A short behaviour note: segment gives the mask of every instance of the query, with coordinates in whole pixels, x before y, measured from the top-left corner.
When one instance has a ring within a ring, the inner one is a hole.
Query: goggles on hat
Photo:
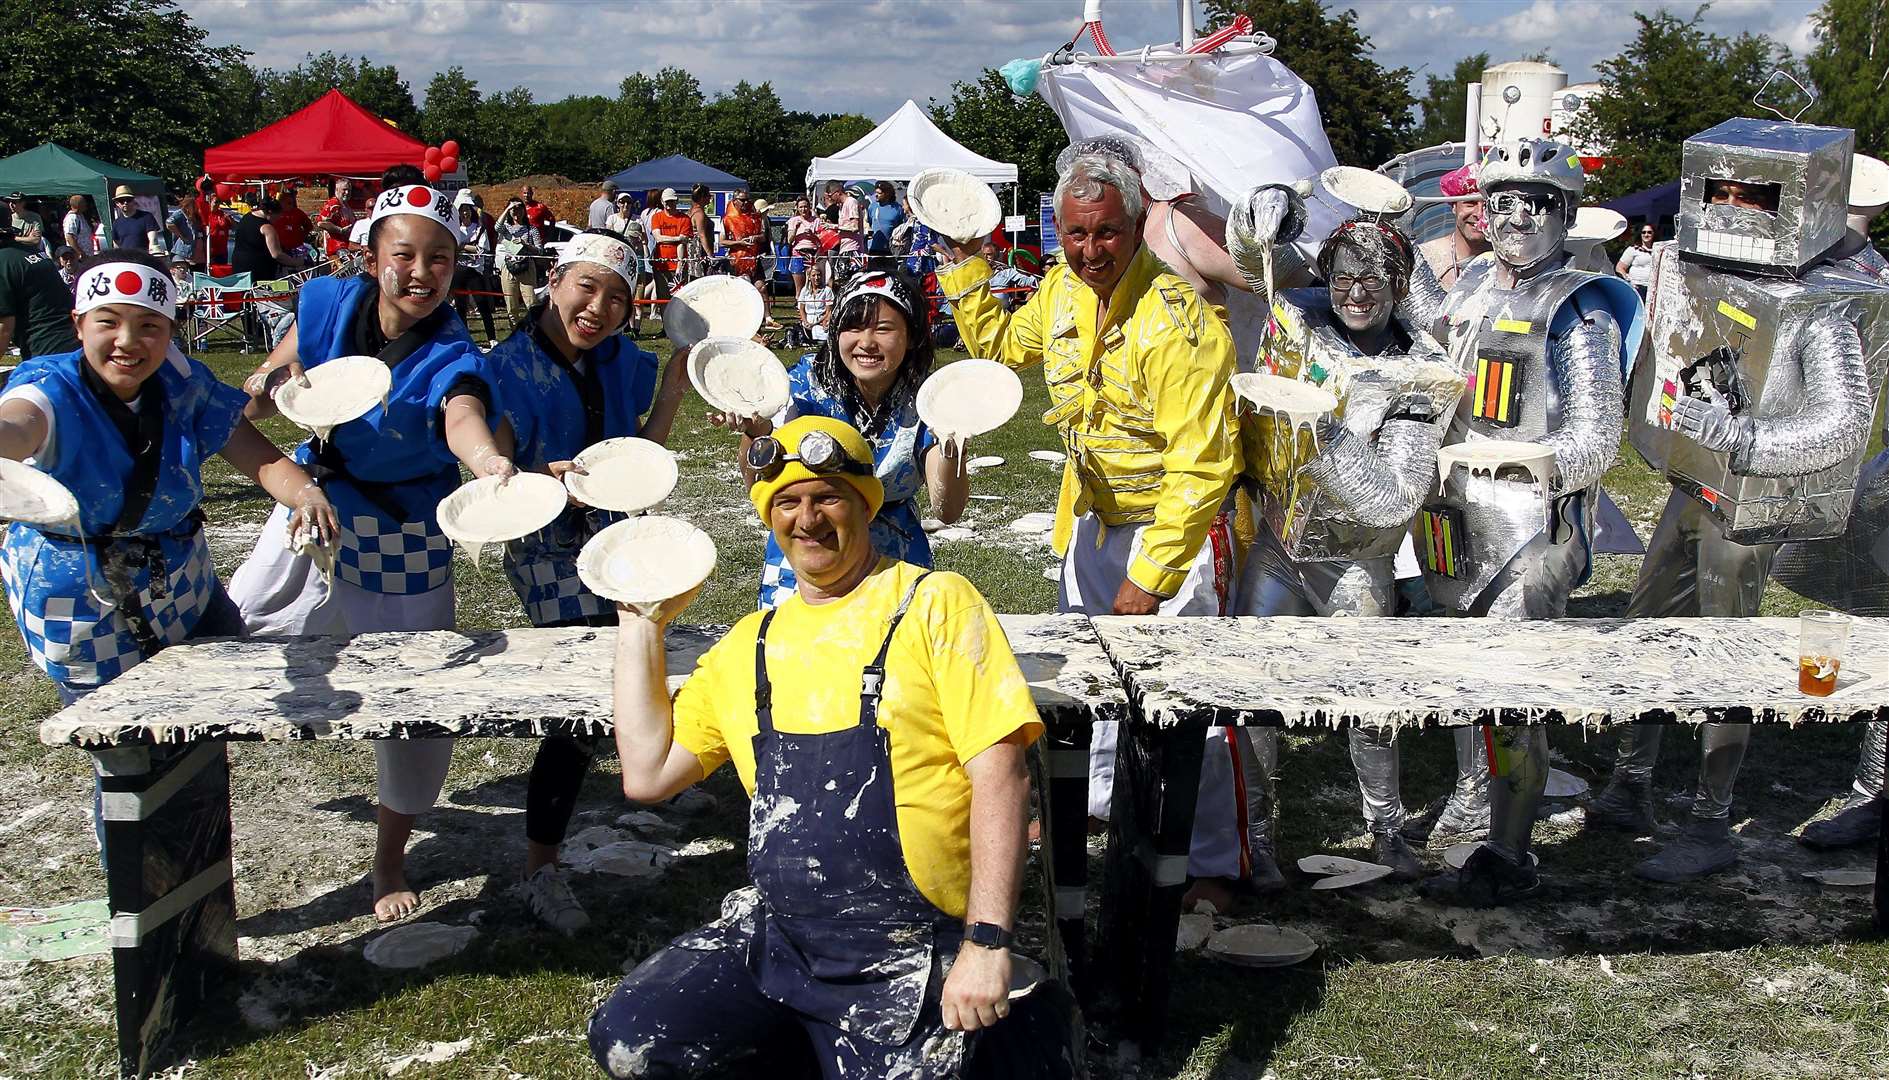
[[[176,316],[176,286],[168,275],[141,264],[128,262],[110,262],[90,268],[74,283],[74,312],[80,315],[100,306],[112,304],[129,304],[142,307],[174,320]]]
[[[746,453],[747,464],[762,481],[771,481],[780,475],[787,464],[797,461],[816,474],[825,476],[842,473],[861,476],[873,476],[872,466],[852,459],[837,439],[824,431],[811,431],[800,439],[798,453],[788,453],[782,443],[772,436],[761,436],[751,441]]]

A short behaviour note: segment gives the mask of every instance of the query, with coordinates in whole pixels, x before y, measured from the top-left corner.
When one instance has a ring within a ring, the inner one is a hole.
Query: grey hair
[[[1121,196],[1125,210],[1131,219],[1139,218],[1144,210],[1140,175],[1124,161],[1112,156],[1091,153],[1074,156],[1061,173],[1053,194],[1053,202],[1057,219],[1060,224],[1064,197],[1071,196],[1080,201],[1095,201],[1101,199],[1106,188],[1114,188]]]

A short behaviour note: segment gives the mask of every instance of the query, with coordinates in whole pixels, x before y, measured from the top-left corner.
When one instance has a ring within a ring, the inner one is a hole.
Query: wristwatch
[[[1012,932],[992,923],[982,922],[968,924],[965,935],[965,940],[970,943],[991,950],[1003,950],[1009,947],[1013,937]]]

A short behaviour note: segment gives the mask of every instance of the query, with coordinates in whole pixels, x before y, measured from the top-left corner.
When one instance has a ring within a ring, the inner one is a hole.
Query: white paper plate
[[[0,519],[49,528],[79,529],[80,510],[75,497],[60,481],[34,467],[10,458],[0,458]]]
[[[1052,531],[1055,521],[1055,514],[1048,512],[1030,512],[1009,523],[1009,530],[1026,534],[1043,534]]]
[[[1326,876],[1351,874],[1380,864],[1333,855],[1322,854],[1301,857],[1297,864],[1299,870],[1306,874]]]
[[[1229,927],[1214,934],[1206,943],[1206,953],[1215,958],[1235,965],[1251,967],[1276,967],[1296,964],[1308,959],[1318,951],[1318,944],[1298,930],[1264,924],[1250,924]]]
[[[765,302],[759,291],[746,280],[727,275],[708,275],[683,285],[664,306],[663,321],[665,335],[676,345],[689,348],[708,337],[751,339],[765,320]]]
[[[1443,857],[1445,864],[1452,869],[1461,869],[1472,852],[1483,845],[1483,841],[1471,841],[1454,845],[1445,850]],[[1539,856],[1535,853],[1530,851],[1529,855],[1531,866],[1539,866]]]
[[[447,538],[466,547],[476,566],[484,546],[519,539],[552,524],[569,502],[565,486],[544,473],[520,472],[501,485],[499,477],[484,477],[467,482],[439,501],[437,513],[440,528]]]
[[[579,578],[594,594],[622,603],[648,608],[687,593],[707,579],[716,566],[716,549],[708,535],[682,519],[650,514],[613,524],[592,537],[580,552],[577,565]]]
[[[1308,424],[1337,408],[1337,399],[1331,392],[1310,383],[1265,372],[1250,372],[1233,375],[1230,383],[1236,395],[1254,407],[1290,417],[1295,424]]]
[[[635,437],[620,437],[601,441],[584,449],[572,461],[586,472],[567,472],[562,479],[569,493],[587,506],[620,513],[639,513],[659,504],[671,494],[678,480],[678,466],[673,452],[653,441]]]
[[[1060,465],[1066,461],[1066,455],[1060,451],[1046,450],[1031,450],[1028,455],[1031,459],[1049,464]]]
[[[1001,363],[983,359],[966,359],[946,365],[932,372],[918,390],[916,404],[919,416],[940,440],[954,439],[960,441],[995,431],[1015,415],[1022,401],[1023,387],[1016,373]]]
[[[1857,888],[1873,886],[1875,882],[1875,874],[1873,870],[1867,869],[1830,868],[1805,871],[1802,877],[1829,887],[1848,888]]]
[[[1848,206],[1861,209],[1874,209],[1889,203],[1889,164],[1869,155],[1859,153],[1852,156]]]
[[[1360,168],[1339,165],[1324,170],[1319,177],[1321,187],[1336,199],[1363,212],[1374,214],[1400,214],[1408,210],[1414,202],[1411,194],[1395,181],[1384,175]]]
[[[1007,460],[1000,456],[982,456],[970,460],[966,463],[966,467],[974,472],[1003,466]]]
[[[1565,771],[1551,768],[1546,779],[1544,798],[1567,799],[1578,797],[1589,790],[1589,784],[1579,777]]]
[[[363,957],[375,966],[392,969],[412,969],[422,967],[463,950],[479,933],[473,926],[451,926],[435,922],[415,922],[389,929],[367,943],[363,950]]]
[[[325,439],[333,428],[363,416],[385,403],[392,385],[391,369],[386,363],[373,356],[346,356],[330,360],[305,371],[310,384],[305,388],[292,378],[284,382],[274,391],[275,404],[284,417]]]
[[[1586,242],[1606,242],[1616,238],[1627,230],[1627,219],[1617,212],[1603,207],[1581,207],[1577,209],[1576,221],[1567,234],[1568,240]]]
[[[1000,225],[1003,217],[1001,204],[988,184],[966,171],[951,168],[938,167],[924,170],[910,180],[907,193],[913,212],[920,222],[940,234],[960,242],[968,242],[988,235]]]
[[[1313,883],[1311,888],[1318,891],[1343,889],[1376,881],[1386,877],[1393,873],[1392,868],[1378,864],[1366,864],[1364,868],[1350,873],[1324,877]]]
[[[776,356],[764,346],[747,338],[714,336],[704,339],[694,345],[687,358],[687,375],[698,393],[716,410],[745,417],[772,417],[788,404],[790,393],[787,372]]]

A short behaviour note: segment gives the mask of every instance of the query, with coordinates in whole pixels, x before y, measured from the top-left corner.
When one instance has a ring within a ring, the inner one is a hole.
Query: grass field
[[[1162,1077],[1864,1077],[1889,1075],[1889,944],[1868,937],[1868,893],[1824,894],[1797,876],[1809,865],[1863,865],[1865,855],[1812,856],[1789,835],[1848,785],[1856,732],[1815,727],[1757,732],[1734,810],[1746,853],[1741,867],[1692,888],[1654,888],[1624,873],[1649,847],[1546,818],[1536,831],[1549,884],[1527,904],[1489,914],[1435,906],[1401,885],[1313,894],[1303,884],[1230,920],[1267,919],[1304,929],[1323,945],[1316,958],[1292,970],[1241,971],[1189,954],[1177,960],[1171,1037],[1152,1059],[1138,1061],[1101,1042],[1091,1058],[1098,1075]],[[427,919],[479,926],[480,936],[460,955],[420,972],[388,972],[365,963],[360,948],[379,931],[367,913],[373,779],[372,754],[357,744],[232,747],[242,974],[193,1032],[189,1077],[560,1077],[590,1074],[582,1024],[627,966],[716,911],[721,894],[743,883],[744,804],[726,769],[707,784],[720,805],[695,818],[668,811],[633,828],[679,851],[668,872],[647,880],[583,874],[574,885],[597,925],[574,941],[538,928],[509,890],[522,862],[523,775],[534,747],[495,739],[461,744],[441,807],[420,822],[410,864]],[[34,732],[57,701],[10,632],[0,646],[0,905],[41,906],[103,895],[90,829],[90,771],[84,754],[41,747]],[[1019,418],[972,448],[1008,461],[976,477],[967,521],[975,538],[939,546],[938,565],[968,574],[1002,612],[1039,612],[1054,606],[1048,547],[1005,526],[1024,513],[1052,509],[1057,473],[1026,454],[1056,444],[1037,419],[1046,401],[1040,378],[1029,375]],[[0,1078],[108,1076],[114,1060],[109,960],[99,957],[43,965],[0,965]],[[684,478],[666,511],[692,519],[716,537],[721,564],[687,621],[729,623],[753,607],[763,533],[741,491],[726,434],[707,427],[693,397],[674,436]],[[1283,855],[1362,849],[1356,788],[1339,738],[1289,735],[1281,779]],[[218,463],[207,474],[214,549],[225,576],[250,548],[268,504]],[[524,625],[495,559],[478,568],[459,563],[459,623],[466,628]],[[1405,743],[1405,800],[1415,807],[1444,790],[1452,760],[1447,737],[1423,735]],[[1664,484],[1628,451],[1606,482],[1644,538],[1665,497]],[[1576,616],[1622,613],[1639,560],[1608,556],[1575,602]],[[573,830],[611,828],[626,809],[607,758],[589,777]],[[1612,740],[1555,730],[1557,765],[1597,783],[1604,777]],[[1682,797],[1697,763],[1696,737],[1674,731],[1657,778],[1662,793]],[[223,353],[208,358],[233,383],[258,357]],[[1774,587],[1765,613],[1788,614],[1803,602]],[[285,446],[296,436],[278,421],[267,432]]]

